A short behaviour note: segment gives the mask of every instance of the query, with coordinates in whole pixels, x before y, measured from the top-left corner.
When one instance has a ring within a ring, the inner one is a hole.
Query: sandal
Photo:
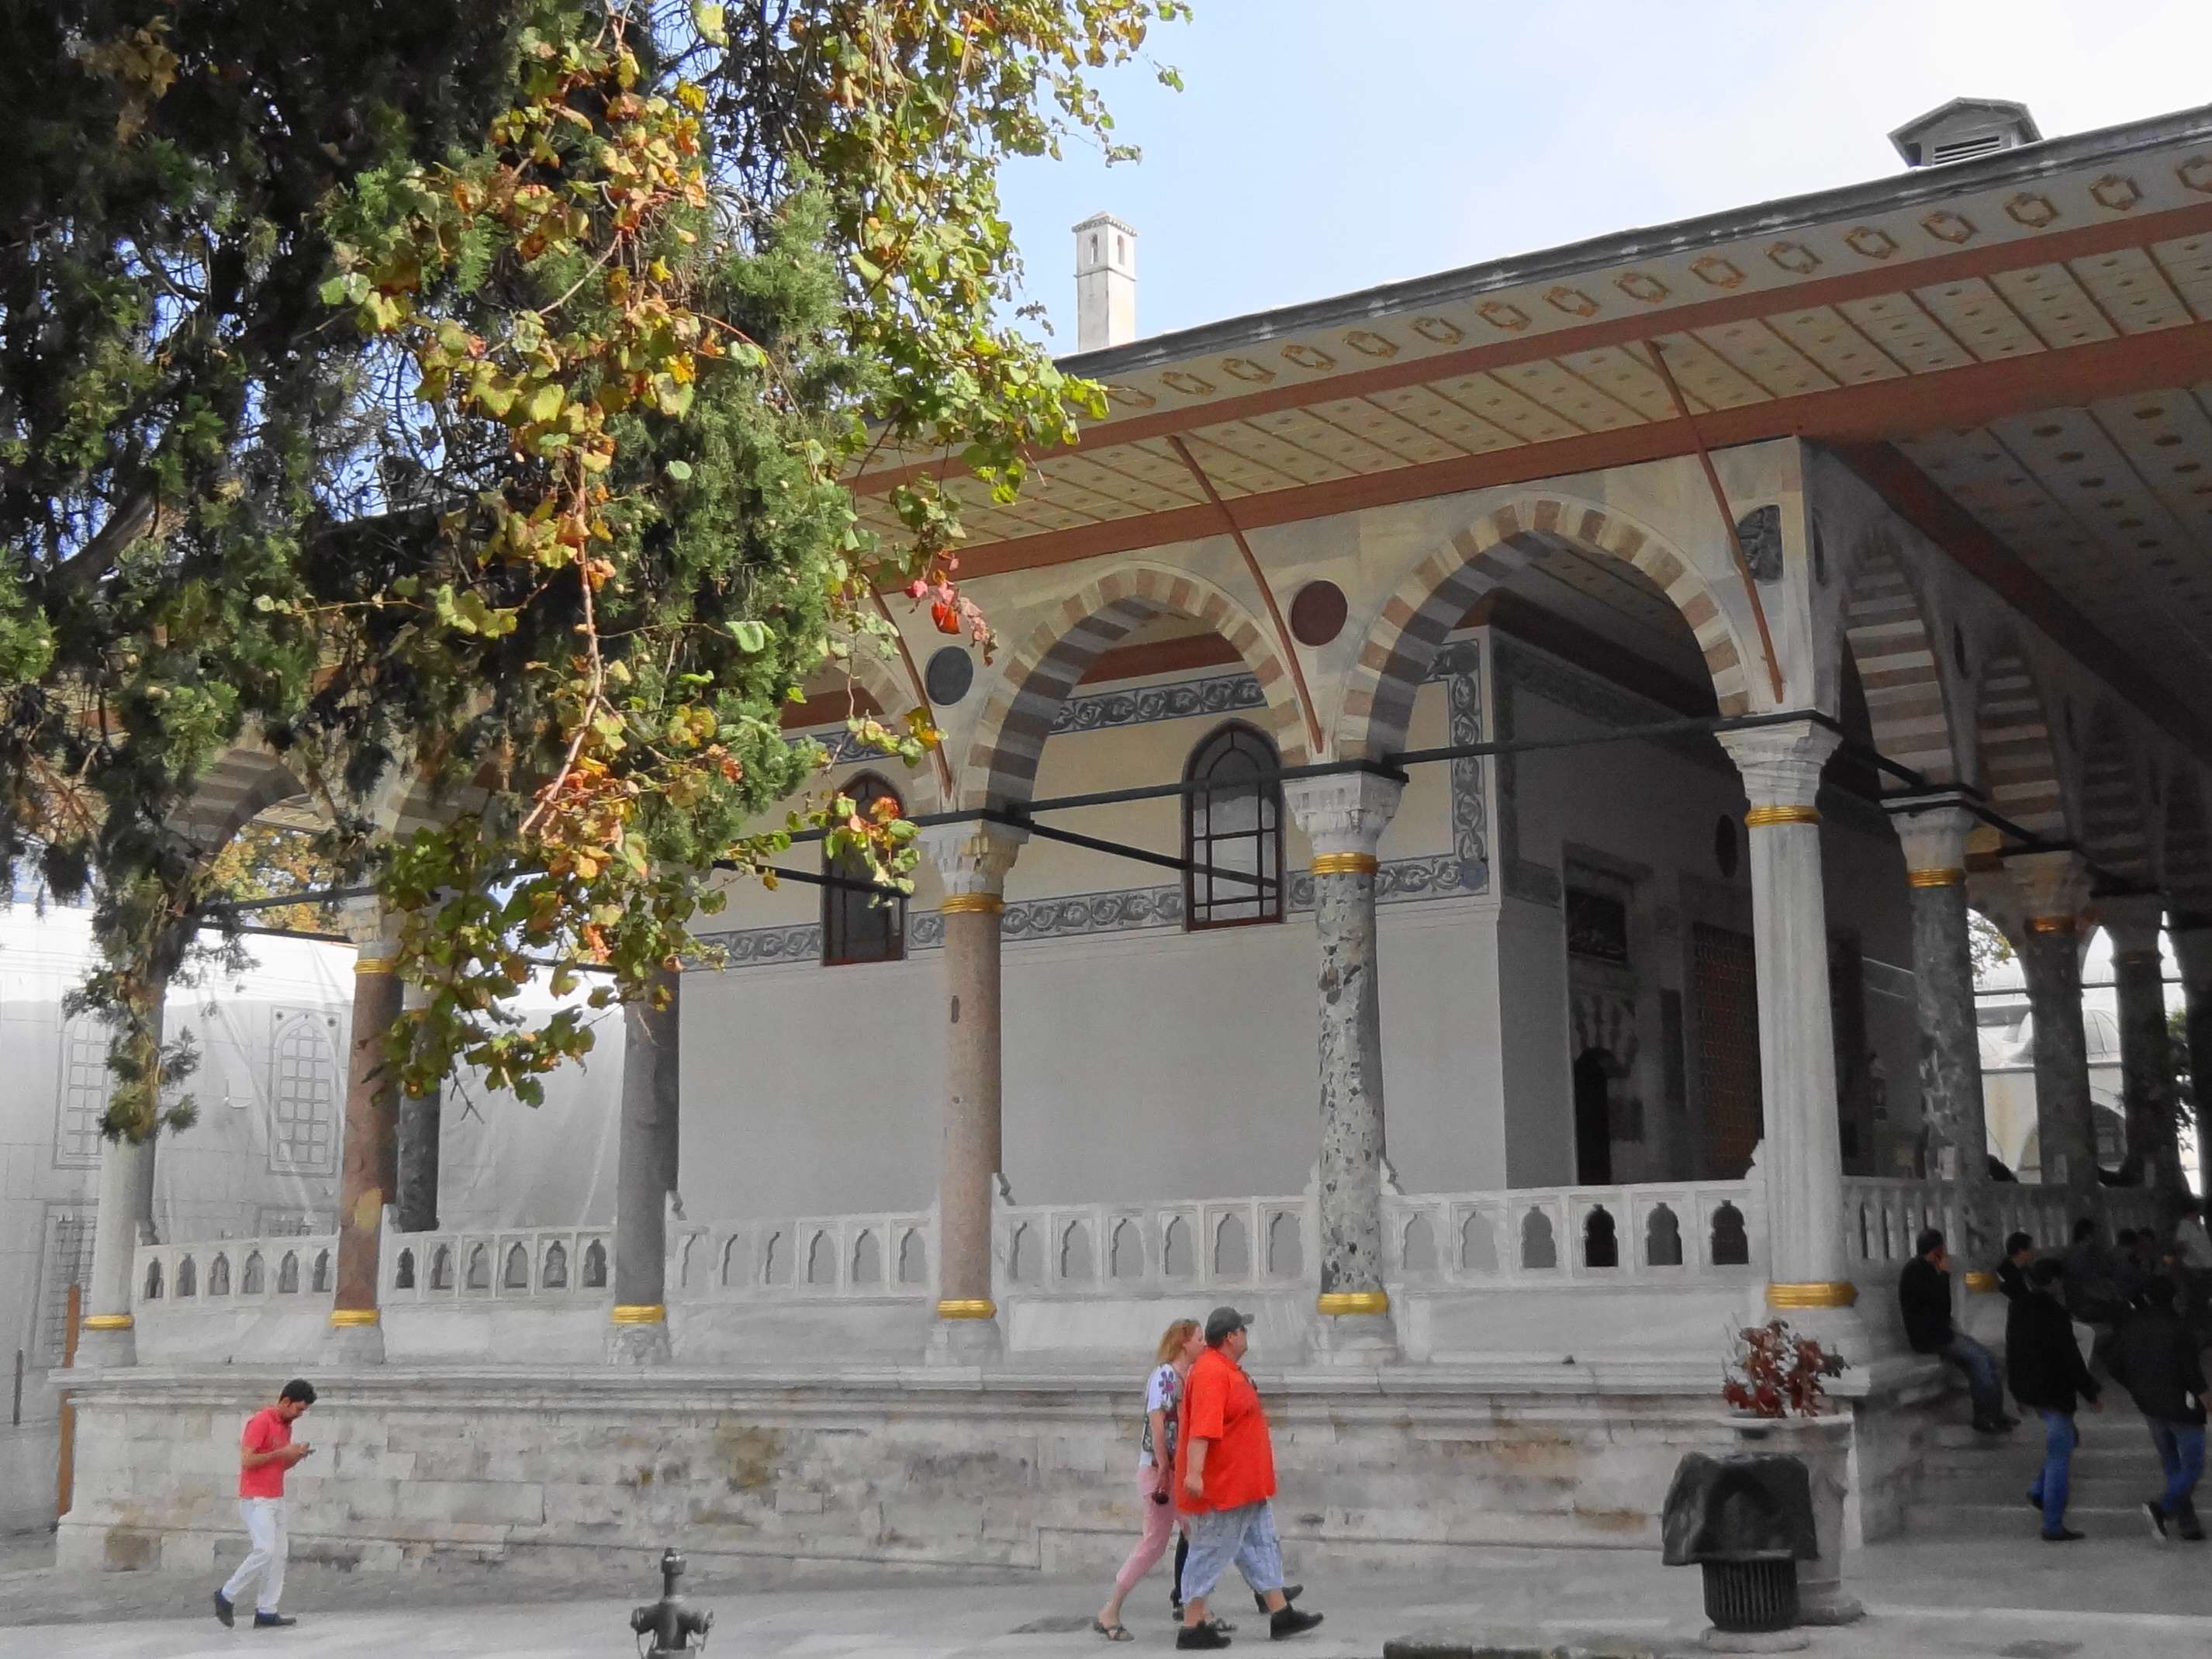
[[[1118,1621],[1109,1626],[1094,1617],[1092,1627],[1095,1633],[1112,1642],[1127,1642],[1133,1640],[1133,1635]]]

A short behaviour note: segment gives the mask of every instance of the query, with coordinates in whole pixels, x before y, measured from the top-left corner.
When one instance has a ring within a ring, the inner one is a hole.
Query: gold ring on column
[[[945,915],[977,914],[998,914],[1004,910],[1004,898],[1000,895],[983,893],[960,893],[945,896],[940,905],[940,913]]]
[[[1753,807],[1746,813],[1744,820],[1747,828],[1753,829],[1795,824],[1818,824],[1822,821],[1816,807],[1807,805],[1784,805]]]
[[[1322,1293],[1317,1298],[1316,1308],[1321,1314],[1334,1316],[1386,1314],[1389,1310],[1388,1293],[1381,1290]]]
[[[611,1310],[611,1322],[617,1325],[647,1325],[665,1322],[665,1304],[617,1304]]]
[[[357,958],[353,969],[357,976],[378,976],[395,974],[398,971],[396,958]]]
[[[1950,867],[1947,868],[1913,870],[1908,872],[1909,886],[1917,889],[1934,889],[1964,884],[1966,873],[1963,868]]]
[[[1765,1299],[1771,1309],[1834,1309],[1850,1307],[1856,1302],[1858,1292],[1855,1284],[1847,1280],[1768,1284]]]
[[[2000,1290],[1999,1279],[1996,1273],[1989,1271],[1972,1271],[1965,1275],[1965,1287],[1970,1293],[1990,1293]]]
[[[937,1317],[947,1320],[987,1320],[994,1317],[996,1311],[994,1302],[988,1298],[939,1299],[936,1305]]]
[[[1358,852],[1340,852],[1316,854],[1311,861],[1311,873],[1316,877],[1344,874],[1372,875],[1379,870],[1379,860],[1375,855]]]
[[[128,1313],[117,1314],[100,1314],[86,1316],[81,1322],[82,1328],[89,1331],[108,1332],[131,1329],[135,1323],[134,1316]]]
[[[2053,934],[2075,933],[2077,927],[2076,919],[2069,915],[2030,916],[2027,926],[2034,933]]]
[[[355,1328],[377,1326],[380,1322],[379,1310],[372,1309],[333,1309],[329,1316],[329,1325],[339,1328]]]

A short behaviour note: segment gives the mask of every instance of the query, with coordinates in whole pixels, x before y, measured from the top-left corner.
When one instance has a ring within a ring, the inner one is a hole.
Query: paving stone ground
[[[156,1573],[65,1577],[53,1570],[44,1539],[0,1541],[0,1659],[185,1659],[280,1652],[288,1659],[619,1659],[635,1651],[627,1613],[658,1587],[472,1569],[415,1575],[349,1574],[313,1566],[295,1570],[285,1600],[303,1623],[289,1632],[223,1631],[208,1613],[209,1583]],[[1815,1634],[1811,1653],[1856,1659],[2197,1659],[2212,1650],[2212,1549],[2155,1548],[2140,1534],[2113,1529],[2077,1546],[2043,1547],[2029,1528],[2020,1537],[1883,1545],[1857,1558],[1854,1588],[1870,1609],[1862,1625]],[[1264,1650],[1303,1659],[1378,1659],[1390,1638],[1427,1635],[1515,1650],[1677,1655],[1698,1651],[1699,1590],[1695,1571],[1664,1570],[1651,1556],[1610,1552],[1492,1550],[1471,1553],[1462,1565],[1419,1577],[1330,1571],[1325,1561],[1300,1561],[1309,1604],[1329,1615],[1315,1636]],[[1103,1584],[1029,1576],[904,1578],[843,1569],[780,1573],[773,1589],[710,1575],[692,1589],[716,1614],[713,1659],[941,1659],[1173,1651],[1161,1577],[1132,1597],[1128,1619],[1137,1641],[1112,1648],[1088,1632]],[[1238,1649],[1266,1642],[1247,1602]]]

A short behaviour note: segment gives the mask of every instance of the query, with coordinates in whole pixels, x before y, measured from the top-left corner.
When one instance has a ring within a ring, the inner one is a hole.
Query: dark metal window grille
[[[68,1285],[88,1285],[92,1260],[94,1223],[90,1209],[50,1209],[47,1213],[47,1233],[40,1281],[37,1328],[39,1363],[50,1366],[61,1364],[65,1347]]]
[[[1231,722],[1215,731],[1194,751],[1186,770],[1186,782],[1204,785],[1185,794],[1184,825],[1186,925],[1192,929],[1282,921],[1283,806],[1277,749],[1264,733],[1242,722]],[[1257,883],[1208,872],[1209,869],[1260,878]]]
[[[822,890],[823,963],[831,965],[903,960],[907,902],[903,896],[885,897],[850,886],[825,885]],[[896,791],[876,775],[864,775],[843,785],[840,792],[851,799],[862,816],[867,816],[873,803],[888,799],[901,815],[905,811]],[[874,878],[865,858],[848,853],[830,856],[825,853],[822,869],[826,877],[847,883],[868,884]]]

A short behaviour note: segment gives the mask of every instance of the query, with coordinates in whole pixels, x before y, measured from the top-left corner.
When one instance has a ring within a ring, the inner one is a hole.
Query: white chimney
[[[1128,224],[1103,211],[1073,226],[1077,246],[1076,279],[1078,311],[1077,351],[1088,352],[1127,343],[1136,337],[1135,283],[1135,231]]]

